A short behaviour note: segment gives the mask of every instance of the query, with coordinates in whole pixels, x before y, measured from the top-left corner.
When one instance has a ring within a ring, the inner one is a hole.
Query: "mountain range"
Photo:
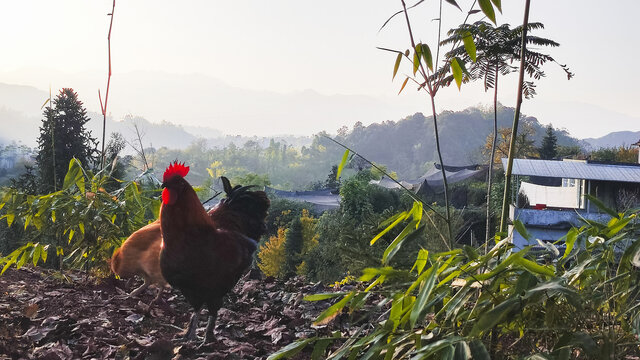
[[[244,136],[226,135],[212,127],[189,125],[177,125],[165,119],[153,106],[154,101],[143,94],[136,95],[135,86],[120,89],[119,96],[113,95],[110,101],[124,103],[132,108],[140,102],[137,112],[146,116],[128,115],[117,121],[110,117],[107,118],[107,132],[121,132],[129,142],[137,140],[134,124],[142,133],[145,146],[176,148],[183,149],[199,138],[206,138],[209,146],[225,146],[233,142],[238,146],[249,140],[268,145],[269,139],[283,140],[290,145],[297,146],[308,145],[312,140],[311,134],[305,135]],[[0,83],[0,142],[18,141],[34,148],[41,121],[42,106],[49,97],[48,92],[29,86]],[[481,147],[491,129],[491,115],[488,111],[477,108],[470,108],[463,111],[444,111],[439,116],[439,123],[446,160],[462,159],[469,161],[470,153]],[[400,138],[410,139],[417,134],[433,134],[431,122],[421,112],[395,121],[386,121],[369,125],[366,138],[351,137],[351,145],[365,153],[369,146],[378,147],[385,143],[390,146],[389,139],[392,133],[403,134]],[[270,102],[281,102],[286,100],[291,102],[291,111],[298,112],[305,123],[317,121],[319,130],[331,131],[343,125],[319,119],[317,113],[308,109],[320,108],[324,97],[312,92],[303,92],[291,97],[279,97],[273,93],[245,92],[237,96],[247,96],[246,103],[258,103],[265,107]],[[565,131],[557,131],[560,144],[578,144],[587,149],[625,145],[637,142],[640,138],[640,132],[625,131],[611,133],[598,138],[574,139]],[[191,80],[196,88],[207,88],[211,91],[206,94],[181,94],[172,88],[172,79],[167,77],[165,90],[176,99],[176,104],[186,103],[185,96],[190,98],[190,104],[198,103],[203,106],[207,99],[215,96],[217,91],[237,91],[220,83],[214,84],[195,84],[204,80],[193,77]],[[329,103],[333,103],[331,111],[338,111],[342,103],[351,102],[351,108],[370,108],[370,99],[363,97],[336,96],[329,98]],[[229,104],[220,111],[233,115],[236,122],[241,123],[240,116],[256,117],[243,109],[245,104]],[[97,138],[102,128],[102,115],[94,112],[89,112],[90,121],[88,127]],[[513,117],[512,109],[502,107],[498,121],[501,127],[509,127]],[[177,106],[171,106],[175,114],[166,118],[178,118],[180,113],[187,117],[196,117],[195,110]],[[534,124],[538,143],[544,134],[540,130],[543,126],[533,117],[524,117]],[[407,143],[430,147],[433,142],[428,135],[426,141],[419,142],[403,141]],[[142,73],[130,82],[143,81],[152,75]],[[237,114],[231,114],[231,108],[239,109]]]

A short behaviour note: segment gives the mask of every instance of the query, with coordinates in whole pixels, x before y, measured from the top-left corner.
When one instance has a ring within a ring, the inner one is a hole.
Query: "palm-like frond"
[[[472,36],[476,47],[476,61],[472,62],[464,46],[460,45],[445,53],[448,59],[456,57],[465,61],[468,65],[469,76],[466,80],[482,80],[486,91],[495,86],[496,78],[496,72],[500,75],[506,75],[518,69],[512,63],[520,61],[521,40],[523,27],[519,26],[511,29],[508,23],[495,27],[490,23],[483,21],[479,21],[472,24],[464,24],[447,32],[448,37],[442,41],[440,45],[460,44],[465,36]],[[526,42],[534,48],[528,48],[525,58],[525,70],[529,77],[538,80],[546,75],[541,67],[548,62],[553,62],[559,65],[566,73],[569,80],[573,75],[566,65],[560,64],[550,55],[537,51],[534,47],[556,47],[560,45],[555,41],[537,36],[527,35]],[[445,86],[450,85],[452,78],[446,73],[450,70],[444,67],[445,74],[434,74],[433,78],[441,79],[440,85]],[[523,90],[527,99],[536,95],[533,82],[528,82]],[[527,32],[544,28],[544,24],[535,22],[527,24]]]

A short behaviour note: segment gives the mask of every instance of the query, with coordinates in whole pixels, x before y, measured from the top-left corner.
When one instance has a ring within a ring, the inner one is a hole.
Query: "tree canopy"
[[[558,153],[557,137],[555,135],[552,125],[548,125],[545,136],[542,140],[542,144],[539,150],[539,154],[541,159],[553,159],[557,157]]]
[[[35,159],[38,165],[41,187],[44,192],[50,192],[60,187],[67,171],[71,159],[75,157],[85,166],[94,164],[98,157],[97,141],[85,127],[89,119],[86,110],[73,89],[69,88],[63,88],[53,101],[53,107],[49,106],[45,110],[38,140],[38,153]]]

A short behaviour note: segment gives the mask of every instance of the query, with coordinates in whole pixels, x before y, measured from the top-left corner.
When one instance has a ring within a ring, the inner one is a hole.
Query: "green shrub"
[[[536,256],[530,245],[520,250],[514,249],[508,238],[496,243],[485,256],[470,246],[437,253],[422,249],[415,254],[413,266],[409,269],[398,268],[391,263],[390,258],[397,247],[412,238],[414,226],[420,223],[422,213],[420,204],[389,219],[399,226],[407,224],[399,241],[391,243],[385,251],[381,265],[364,269],[360,278],[362,285],[347,293],[318,294],[306,297],[310,301],[342,298],[318,316],[317,323],[330,318],[343,309],[358,315],[372,294],[376,294],[376,304],[384,315],[369,319],[369,327],[364,326],[357,331],[316,336],[296,341],[269,358],[274,359],[291,356],[310,345],[321,358],[418,359],[470,359],[512,358],[543,359],[596,358],[633,358],[638,356],[640,325],[640,272],[635,268],[640,266],[640,234],[639,209],[619,214],[603,207],[597,199],[589,199],[614,217],[606,225],[591,221],[579,228],[573,228],[555,244],[546,244],[544,252],[557,254],[555,260],[548,262],[549,256]],[[515,229],[521,229],[521,235],[528,237],[523,225],[516,220]]]
[[[20,227],[24,230],[21,246],[0,260],[0,264],[4,264],[3,273],[14,263],[18,268],[28,262],[35,264],[59,257],[62,262],[73,268],[104,270],[113,252],[128,235],[158,216],[160,202],[156,199],[159,192],[155,189],[144,191],[135,180],[122,183],[120,188],[112,192],[107,192],[104,188],[105,183],[112,180],[107,168],[103,171],[95,174],[83,168],[79,161],[75,158],[70,161],[68,170],[61,190],[41,196],[28,194],[14,188],[3,189],[0,204],[0,221],[5,220],[8,227]],[[143,173],[139,178],[147,174]]]

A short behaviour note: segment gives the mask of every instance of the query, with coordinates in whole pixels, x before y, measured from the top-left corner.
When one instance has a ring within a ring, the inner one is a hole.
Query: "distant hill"
[[[370,160],[385,165],[402,177],[408,178],[421,176],[437,159],[432,116],[426,117],[420,112],[396,122],[389,121],[364,127],[356,125],[343,139],[348,145]],[[493,112],[473,107],[462,111],[445,111],[438,115],[438,126],[444,163],[448,165],[465,165],[482,161],[481,151],[493,126]],[[535,117],[524,116],[520,124],[529,124],[535,131],[534,139],[539,147],[546,129]],[[514,115],[514,108],[500,107],[498,114],[498,127],[511,127]],[[566,131],[556,130],[559,145],[579,145],[579,140],[572,138]]]
[[[223,147],[233,143],[239,147],[250,140],[254,141],[264,146],[268,145],[271,138],[277,141],[283,141],[289,145],[297,147],[310,144],[312,140],[311,136],[304,136],[282,135],[268,137],[225,135],[218,130],[209,127],[177,125],[167,121],[153,122],[141,116],[128,115],[119,121],[107,116],[106,130],[108,139],[110,132],[120,132],[130,143],[137,139],[134,125],[137,125],[143,137],[143,143],[145,147],[152,146],[156,148],[164,147],[178,149],[184,149],[197,139],[202,138],[206,139],[208,146]],[[30,147],[37,147],[37,139],[42,118],[42,112],[41,107],[48,98],[49,94],[34,87],[0,83],[0,144],[18,141]],[[88,111],[89,121],[87,127],[95,138],[101,138],[103,118],[99,113]]]
[[[28,117],[36,117],[42,114],[41,107],[49,97],[48,92],[40,90],[35,87],[0,83],[0,106],[22,114]]]
[[[586,147],[591,150],[594,150],[605,147],[617,147],[623,145],[627,146],[634,143],[638,142],[640,139],[640,131],[632,132],[634,131],[622,131],[618,132],[613,132],[601,137],[597,138],[587,138],[582,140],[586,143]]]

